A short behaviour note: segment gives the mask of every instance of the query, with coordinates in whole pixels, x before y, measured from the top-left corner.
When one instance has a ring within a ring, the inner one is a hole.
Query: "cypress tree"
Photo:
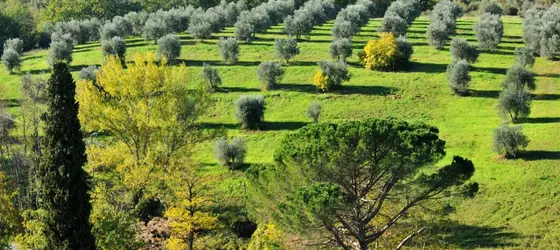
[[[65,63],[58,63],[54,65],[52,74],[48,82],[47,96],[48,114],[46,120],[45,140],[44,144],[46,152],[38,170],[39,188],[39,207],[47,212],[44,218],[45,226],[43,233],[46,239],[48,249],[95,249],[95,240],[91,232],[91,225],[89,221],[89,217],[91,210],[89,191],[89,175],[82,169],[87,160],[83,138],[78,117],[78,104],[75,99],[75,83]]]

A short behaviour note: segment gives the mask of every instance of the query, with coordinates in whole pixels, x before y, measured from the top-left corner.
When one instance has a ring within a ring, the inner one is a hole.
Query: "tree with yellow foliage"
[[[362,56],[363,63],[366,69],[384,71],[391,71],[404,69],[408,64],[413,51],[412,47],[404,37],[397,38],[391,33],[384,33],[379,33],[380,39],[378,40],[370,40],[365,47]]]
[[[8,248],[8,244],[11,237],[18,231],[20,223],[20,219],[18,211],[14,204],[15,199],[18,194],[12,189],[11,182],[8,178],[4,173],[5,172],[0,171],[0,237],[0,249]]]

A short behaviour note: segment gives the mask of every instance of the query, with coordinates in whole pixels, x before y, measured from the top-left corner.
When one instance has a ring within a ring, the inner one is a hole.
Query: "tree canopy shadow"
[[[442,240],[443,242],[457,246],[462,249],[489,248],[494,248],[515,247],[518,245],[510,241],[522,237],[521,235],[511,232],[507,232],[505,227],[497,227],[481,226],[467,225],[452,221],[445,221],[445,223],[440,223],[434,228],[435,234],[435,238]]]
[[[369,86],[347,85],[343,85],[334,90],[330,93],[334,93],[344,95],[360,94],[363,95],[386,95],[396,92],[397,88],[381,86]],[[318,93],[316,87],[310,84],[296,84],[286,83],[284,84],[280,84],[280,88],[288,91],[292,91],[306,93]]]
[[[208,129],[238,129],[241,127],[237,124],[231,123],[216,123],[203,122],[199,123],[199,125],[201,128]]]
[[[560,100],[560,95],[558,94],[534,94],[533,97],[536,100],[542,100],[553,101]]]
[[[221,93],[243,93],[256,92],[260,92],[260,89],[258,88],[252,88],[234,87],[224,87],[217,90],[216,91],[216,92]]]
[[[10,98],[12,99],[0,99],[0,106],[3,107],[10,108],[22,106],[21,105],[22,100],[20,99]]]
[[[498,98],[500,93],[500,91],[496,90],[470,90],[470,95],[468,95],[474,97],[487,98]]]
[[[262,62],[254,61],[239,61],[234,64],[223,64],[222,61],[214,60],[202,60],[182,59],[177,59],[178,63],[182,63],[188,66],[197,66],[201,67],[205,64],[215,65],[224,66],[257,66]]]
[[[531,118],[525,118],[523,121],[523,123],[560,123],[560,117],[535,117]]]
[[[309,124],[307,122],[303,122],[283,121],[275,121],[269,122],[265,121],[264,125],[262,127],[263,130],[268,131],[292,130],[296,130]]]
[[[519,153],[519,158],[521,158],[529,161],[538,160],[560,160],[560,151],[555,151],[537,150],[533,150],[531,151],[527,151]]]
[[[486,67],[478,67],[472,66],[472,68],[479,72],[485,72],[494,74],[498,74],[505,75],[507,71],[508,70],[504,68]]]
[[[446,64],[429,63],[419,62],[411,62],[410,65],[408,72],[416,72],[435,73],[439,73],[446,72],[447,68]]]

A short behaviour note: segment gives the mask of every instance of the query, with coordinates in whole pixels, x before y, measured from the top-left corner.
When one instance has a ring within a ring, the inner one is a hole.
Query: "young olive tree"
[[[264,115],[266,108],[265,98],[261,95],[256,95],[252,96],[244,95],[239,98],[235,103],[235,115],[239,124],[240,124],[242,129],[246,129],[253,130],[258,129],[261,127],[264,120]]]
[[[238,40],[235,38],[225,38],[221,37],[217,44],[218,47],[220,51],[220,56],[222,57],[222,61],[224,64],[227,63],[234,64],[238,61],[239,51],[239,47]]]
[[[281,66],[281,63],[277,62],[262,62],[259,66],[257,72],[258,77],[265,90],[271,90],[276,89],[278,85],[281,81],[284,75],[284,71]]]
[[[309,36],[313,28],[313,15],[306,9],[297,10],[293,16],[288,16],[284,21],[285,33],[289,34],[288,35],[296,37],[297,40],[300,40],[302,36]]]
[[[431,21],[427,28],[426,34],[428,42],[429,45],[437,49],[442,49],[445,45],[449,37],[450,29],[446,23],[443,21],[438,19],[436,20]]]
[[[470,63],[472,63],[476,62],[480,52],[478,50],[474,45],[470,45],[467,41],[466,39],[455,37],[451,42],[451,46],[450,48],[451,54],[453,61],[456,61],[465,60]]]
[[[22,40],[18,38],[13,38],[11,39],[7,39],[4,44],[3,46],[4,50],[12,49],[16,51],[18,54],[22,54],[24,45],[23,40]]]
[[[493,50],[497,48],[503,36],[504,29],[503,24],[501,20],[499,15],[495,15],[488,13],[481,15],[480,21],[475,24],[474,29],[477,41],[478,41],[478,47],[482,50]]]
[[[10,75],[11,75],[16,68],[20,67],[21,61],[21,55],[14,49],[10,47],[11,48],[4,49],[3,53],[1,57],[1,60]]]
[[[111,39],[102,41],[102,50],[103,56],[104,58],[108,56],[114,56],[120,59],[121,63],[125,64],[126,50],[126,44],[123,38],[116,36],[118,37],[114,37]]]
[[[519,65],[523,67],[528,67],[532,68],[534,65],[535,61],[535,57],[534,53],[530,48],[524,47],[519,47],[515,49],[515,64]]]
[[[516,64],[509,69],[507,71],[505,79],[502,85],[505,88],[514,88],[531,90],[535,90],[536,88],[535,78],[533,72],[521,66]]]
[[[225,166],[231,170],[234,170],[238,167],[243,165],[247,151],[246,146],[244,141],[242,137],[235,138],[230,142],[225,138],[223,137],[218,139],[215,143],[214,149],[216,158],[221,166]]]
[[[203,81],[207,83],[209,91],[213,91],[219,87],[222,83],[222,80],[216,68],[213,67],[205,63],[204,62],[202,71],[200,76]]]
[[[206,22],[202,22],[198,23],[189,25],[188,32],[196,39],[203,40],[211,37],[212,31],[212,27],[210,23]]]
[[[346,59],[352,56],[352,42],[347,38],[341,38],[343,39],[339,39],[332,42],[331,43],[329,51],[331,58],[341,61],[346,61]]]
[[[47,54],[47,61],[48,65],[52,67],[55,64],[59,62],[64,62],[69,65],[72,61],[73,42],[69,43],[61,40],[59,41],[53,41],[50,46],[49,50]]]
[[[528,117],[531,111],[531,95],[528,91],[523,88],[514,87],[506,86],[500,94],[499,99],[499,109],[502,116],[508,118],[515,123],[524,118]]]
[[[493,139],[493,151],[500,154],[505,153],[506,158],[514,158],[517,156],[521,149],[528,147],[529,139],[522,132],[522,128],[519,126],[510,126],[506,123],[504,123],[494,130]]]
[[[351,39],[355,34],[353,30],[353,25],[350,21],[342,19],[337,18],[334,25],[332,31],[334,40],[347,39]]]
[[[463,96],[468,94],[468,89],[471,78],[469,74],[469,63],[465,60],[461,60],[457,62],[453,62],[448,66],[447,71],[448,84],[455,94]]]
[[[288,64],[290,59],[294,57],[300,53],[300,51],[297,45],[297,41],[290,37],[289,38],[283,39],[279,38],[275,39],[275,43],[274,45],[276,52],[276,56],[281,59],[284,59]]]
[[[319,102],[315,102],[315,101],[311,103],[306,112],[306,116],[314,122],[314,123],[318,123],[319,121],[319,119],[322,113],[322,104]]]
[[[482,3],[479,10],[480,10],[480,14],[484,15],[484,14],[488,13],[493,15],[497,15],[501,16],[503,12],[503,10],[501,4],[495,1],[491,0],[487,0],[483,2]]]
[[[173,34],[169,34],[159,39],[158,40],[158,50],[157,52],[160,57],[162,57],[166,58],[172,65],[181,54],[181,45],[179,37]]]
[[[84,80],[90,81],[94,83],[96,82],[96,77],[97,71],[101,70],[100,69],[99,67],[95,65],[93,65],[86,67],[82,68],[79,74],[79,79]]]
[[[120,35],[120,33],[119,29],[116,25],[115,23],[110,22],[106,22],[103,26],[100,31],[100,36],[101,40],[109,40]]]
[[[170,33],[170,31],[163,20],[158,18],[154,18],[150,17],[146,22],[143,29],[143,36],[146,41],[154,41],[154,43],[156,43],[158,39]]]
[[[243,40],[249,42],[251,41],[255,32],[255,27],[253,23],[252,23],[250,11],[242,11],[238,20],[235,24],[235,34],[237,39],[239,40]]]

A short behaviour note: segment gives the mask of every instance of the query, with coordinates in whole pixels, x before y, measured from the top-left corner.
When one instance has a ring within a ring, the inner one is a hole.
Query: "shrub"
[[[501,40],[503,36],[503,24],[501,20],[499,15],[494,15],[487,13],[481,16],[480,21],[475,24],[474,29],[479,48],[483,50],[492,50],[496,49]]]
[[[101,29],[100,34],[101,40],[108,40],[112,39],[112,38],[120,35],[119,29],[118,28],[115,24],[111,22],[106,22]]]
[[[343,39],[339,39],[332,42],[331,43],[329,51],[331,58],[334,58],[340,61],[346,61],[346,59],[352,55],[352,44],[350,40],[346,38],[341,38]]]
[[[491,1],[486,1],[482,3],[482,5],[479,10],[480,10],[480,14],[483,15],[487,13],[494,15],[499,15],[500,17],[503,12],[502,7],[498,2],[489,0]]]
[[[244,140],[240,137],[234,139],[230,142],[227,141],[227,139],[222,137],[215,142],[215,156],[221,166],[225,166],[232,170],[238,167],[243,165],[247,150]]]
[[[200,76],[202,80],[206,82],[208,84],[208,88],[210,91],[214,91],[216,89],[222,84],[222,80],[216,68],[213,67],[205,63],[204,62],[202,71]]]
[[[275,44],[274,44],[276,52],[276,55],[278,58],[286,60],[286,63],[289,63],[289,60],[299,54],[300,52],[299,48],[297,46],[297,41],[290,37],[289,38],[283,39],[275,39]]]
[[[126,54],[126,46],[125,42],[122,38],[117,36],[118,37],[114,37],[111,39],[102,41],[102,49],[103,57],[112,56],[118,57],[124,65]]]
[[[500,94],[499,99],[499,106],[501,114],[505,117],[509,117],[513,123],[519,120],[529,116],[531,109],[531,94],[523,88],[510,87],[506,86]]]
[[[239,98],[235,103],[236,110],[235,115],[239,124],[240,124],[242,129],[259,129],[264,119],[264,113],[266,108],[265,103],[264,97],[260,95],[256,95],[252,96],[244,95]]]
[[[14,38],[6,40],[3,46],[4,50],[12,49],[18,53],[18,54],[22,54],[24,45],[22,40],[18,38]]]
[[[86,67],[82,68],[79,74],[79,79],[90,81],[95,83],[96,81],[96,74],[100,69],[100,68],[94,65],[93,65]]]
[[[170,34],[158,39],[158,53],[161,57],[165,57],[170,63],[174,63],[177,58],[180,57],[181,51],[181,44],[178,36],[171,34]]]
[[[443,21],[438,19],[438,20],[431,21],[427,28],[426,35],[428,42],[429,45],[437,49],[442,49],[447,41],[449,37],[450,30],[447,24]]]
[[[529,141],[527,137],[522,133],[522,128],[519,126],[508,126],[506,122],[494,130],[493,139],[493,150],[497,153],[501,154],[505,153],[507,158],[515,158],[520,151],[528,146]]]
[[[456,94],[463,96],[468,94],[468,88],[471,78],[469,75],[469,66],[467,60],[459,60],[461,61],[451,63],[448,67],[447,70],[448,85],[454,92]]]
[[[322,112],[322,104],[319,102],[312,102],[308,108],[306,112],[306,116],[310,119],[315,123],[318,123]]]
[[[475,63],[479,55],[479,52],[475,46],[468,43],[466,39],[456,37],[451,41],[451,45],[450,49],[453,61],[456,61],[465,60],[470,63]]]
[[[1,60],[8,72],[8,74],[12,74],[14,69],[19,67],[21,62],[20,58],[21,56],[15,49],[10,47],[11,48],[5,48],[1,57]]]
[[[351,75],[348,70],[347,64],[343,62],[323,61],[318,63],[320,69],[313,77],[312,81],[316,88],[320,91],[326,92],[339,87],[344,81],[350,81]]]
[[[52,41],[47,55],[47,62],[49,66],[53,66],[55,63],[60,62],[64,62],[69,65],[72,61],[72,57],[73,45],[71,42],[69,43],[62,40],[58,40],[60,41]]]
[[[149,18],[146,22],[144,27],[143,30],[143,36],[146,41],[151,40],[155,42],[160,38],[170,33],[169,29],[166,25],[164,21],[158,18]]]
[[[380,33],[380,40],[370,40],[364,49],[365,57],[364,55],[363,63],[367,69],[386,71],[397,70],[405,68],[408,64],[413,51],[412,47],[404,37],[396,39],[392,33]]]
[[[284,71],[281,67],[281,63],[277,62],[262,62],[259,66],[257,72],[258,77],[264,88],[264,89],[269,90],[275,89],[283,77]]]
[[[523,67],[519,65],[514,65],[507,71],[505,79],[502,85],[505,88],[514,88],[534,90],[536,89],[534,74],[530,71]]]
[[[239,48],[238,41],[236,38],[228,38],[226,39],[222,37],[218,42],[217,45],[220,51],[220,54],[222,58],[223,63],[227,63],[234,64],[238,61],[239,52]]]
[[[193,38],[202,40],[205,39],[210,38],[212,33],[212,28],[210,23],[206,22],[200,22],[202,23],[193,24],[189,25],[188,31],[193,37]]]
[[[530,49],[526,47],[519,47],[515,49],[515,64],[519,65],[523,67],[527,67],[528,66],[532,68],[534,65],[535,61],[535,57],[534,52]]]

